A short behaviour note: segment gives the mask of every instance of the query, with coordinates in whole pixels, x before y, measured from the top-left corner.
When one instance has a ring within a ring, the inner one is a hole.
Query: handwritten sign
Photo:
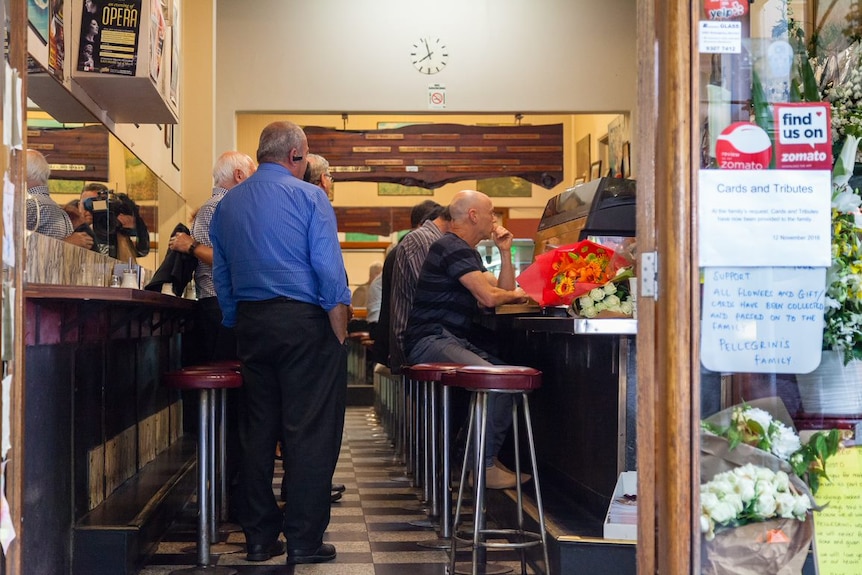
[[[831,173],[825,170],[700,170],[699,175],[699,250],[700,266],[784,266],[788,265],[826,267],[831,264]]]
[[[862,447],[851,447],[842,450],[827,462],[827,470],[831,481],[822,484],[816,496],[817,504],[826,506],[822,511],[814,513],[816,554],[820,575],[858,575],[862,570]]]
[[[824,320],[825,290],[825,268],[709,268],[704,271],[701,343],[701,362],[710,370],[721,372],[782,373],[809,373],[819,365]]]

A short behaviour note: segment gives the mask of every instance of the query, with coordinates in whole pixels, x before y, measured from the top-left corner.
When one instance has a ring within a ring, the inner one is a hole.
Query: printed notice
[[[699,263],[700,267],[721,266],[803,266],[828,267],[831,262],[831,173],[825,170],[701,170],[699,174]]]
[[[820,575],[856,575],[862,572],[862,447],[849,447],[839,451],[836,455],[828,460],[827,469],[830,481],[822,483],[816,496],[817,505],[826,505],[822,511],[814,513],[816,556]]]
[[[699,49],[700,53],[736,54],[741,52],[741,47],[742,33],[741,22],[717,21],[700,21],[699,32]]]
[[[785,373],[809,373],[819,365],[824,321],[825,289],[825,268],[709,268],[704,270],[701,343],[701,361],[708,369],[719,372]]]

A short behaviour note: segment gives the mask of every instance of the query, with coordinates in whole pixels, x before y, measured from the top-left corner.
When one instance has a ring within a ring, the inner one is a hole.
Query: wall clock
[[[412,45],[410,54],[411,60],[416,69],[421,73],[428,74],[434,74],[440,72],[446,65],[448,61],[448,51],[446,47],[439,38],[431,36],[424,36]]]

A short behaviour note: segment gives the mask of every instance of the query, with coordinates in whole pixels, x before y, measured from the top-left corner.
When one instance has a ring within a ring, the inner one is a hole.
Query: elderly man
[[[307,167],[308,143],[304,131],[292,122],[274,122],[262,129],[257,154],[258,170],[224,197],[216,209],[209,231],[214,251],[213,280],[226,327],[235,326],[238,355],[243,364],[244,411],[240,420],[240,440],[243,452],[238,518],[246,535],[249,560],[262,561],[284,552],[284,546],[277,538],[280,529],[287,539],[287,564],[318,563],[335,559],[336,548],[322,540],[330,518],[330,487],[340,448],[346,402],[346,338],[350,298],[333,209],[321,188],[301,180]],[[275,445],[281,439],[288,486],[284,512],[280,511],[272,489]]]
[[[26,229],[88,249],[93,247],[93,238],[85,232],[75,232],[68,214],[50,197],[48,186],[51,170],[46,158],[36,150],[28,149],[26,153],[27,197],[25,206],[26,214]]]
[[[412,363],[431,362],[447,362],[475,365],[504,364],[501,360],[472,344],[467,338],[473,319],[480,306],[490,308],[509,303],[523,303],[527,298],[525,292],[515,286],[514,269],[511,259],[512,233],[497,223],[492,201],[485,194],[470,190],[457,193],[448,207],[451,218],[450,231],[432,244],[420,272],[404,337],[408,360]],[[514,487],[516,483],[515,474],[494,461],[511,423],[511,398],[504,394],[490,394],[488,409],[490,415],[488,424],[485,462],[487,487],[494,489]],[[501,270],[498,279],[487,271],[475,247],[482,240],[491,238],[501,253]],[[530,477],[523,475],[522,482]]]
[[[320,187],[326,194],[330,202],[334,200],[334,192],[335,186],[333,177],[330,171],[330,166],[328,161],[324,157],[309,152],[308,157],[308,167],[304,176],[304,180]]]
[[[210,226],[213,214],[219,203],[231,189],[252,175],[256,168],[255,163],[248,155],[235,151],[228,151],[220,155],[213,168],[213,179],[214,185],[211,196],[199,209],[195,216],[191,235],[180,232],[171,237],[169,241],[169,249],[194,256],[198,261],[194,274],[196,294],[199,302],[199,318],[204,348],[204,356],[207,360],[230,359],[236,357],[236,344],[232,331],[222,327],[222,314],[218,304],[212,274],[213,252],[210,236]]]

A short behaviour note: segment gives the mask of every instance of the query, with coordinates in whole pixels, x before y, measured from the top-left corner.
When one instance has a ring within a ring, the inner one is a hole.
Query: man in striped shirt
[[[431,245],[420,272],[404,337],[408,360],[412,364],[426,362],[448,362],[469,365],[489,365],[506,363],[468,341],[468,334],[479,307],[492,308],[505,304],[526,302],[526,293],[515,285],[514,267],[511,260],[512,233],[496,223],[496,216],[490,197],[480,192],[468,190],[456,193],[448,208],[451,218],[450,231]],[[495,460],[511,424],[511,399],[510,395],[491,393],[489,399],[485,465],[487,488],[497,489],[515,487],[516,475]],[[491,238],[501,253],[501,270],[498,279],[486,270],[476,247],[480,241]],[[522,474],[521,481],[525,481],[530,477]]]
[[[26,208],[26,229],[88,249],[93,246],[93,238],[85,232],[75,232],[68,215],[50,196],[47,184],[51,173],[50,167],[45,157],[36,150],[28,149],[26,153],[27,191]]]
[[[218,303],[212,277],[213,250],[209,232],[212,216],[219,203],[232,188],[246,179],[254,173],[256,168],[254,161],[247,155],[236,151],[228,151],[220,155],[212,170],[214,185],[211,196],[199,209],[195,216],[191,235],[180,232],[171,237],[169,241],[169,249],[194,256],[198,261],[194,274],[196,294],[199,302],[199,311],[198,318],[204,346],[203,355],[206,360],[232,359],[236,358],[236,344],[232,331],[222,326],[222,315]]]

